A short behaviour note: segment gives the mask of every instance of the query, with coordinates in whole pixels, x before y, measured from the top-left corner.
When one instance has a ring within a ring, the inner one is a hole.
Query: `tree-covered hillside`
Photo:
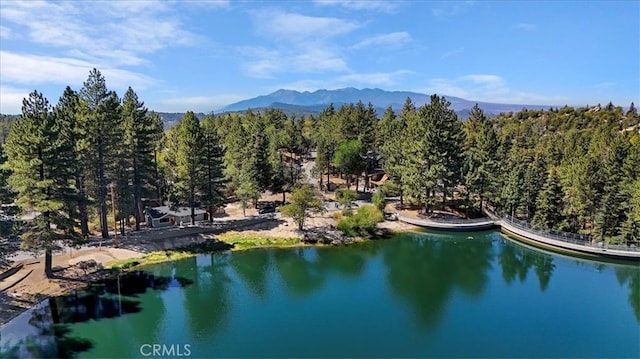
[[[378,165],[383,168],[388,179],[380,189],[389,195],[400,195],[402,205],[409,203],[430,212],[436,208],[477,215],[484,204],[541,228],[590,234],[597,240],[619,243],[637,243],[640,239],[640,119],[633,103],[627,111],[613,105],[578,108],[567,107],[504,113],[490,120],[478,105],[471,110],[468,121],[461,121],[445,98],[433,95],[429,102],[417,107],[408,97],[399,112],[390,107],[380,114],[371,103],[330,104],[318,115],[296,117],[277,109],[240,113],[210,114],[201,118],[189,111],[166,132],[159,114],[148,111],[131,87],[122,98],[107,88],[105,78],[94,68],[78,92],[67,87],[54,106],[36,90],[23,100],[22,115],[16,119],[3,117],[3,128],[12,123],[9,133],[3,133],[2,177],[0,181],[3,203],[15,201],[23,210],[35,213],[37,218],[22,230],[25,246],[50,252],[59,239],[70,240],[97,233],[106,238],[114,213],[121,229],[130,224],[139,230],[145,205],[173,204],[213,209],[233,195],[244,203],[256,201],[264,190],[283,193],[301,185],[305,177],[300,158],[316,153],[313,175],[324,190],[331,173],[340,173],[357,190],[371,188],[367,174]]]

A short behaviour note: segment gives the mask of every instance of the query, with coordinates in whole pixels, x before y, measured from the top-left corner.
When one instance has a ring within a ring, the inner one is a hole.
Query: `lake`
[[[498,231],[468,233],[445,233],[403,234],[387,240],[369,241],[345,247],[310,247],[259,249],[203,255],[180,261],[152,265],[92,289],[49,300],[2,327],[2,357],[76,356],[89,358],[144,357],[470,357],[640,357],[640,268],[638,263],[588,261],[529,249],[502,236]]]

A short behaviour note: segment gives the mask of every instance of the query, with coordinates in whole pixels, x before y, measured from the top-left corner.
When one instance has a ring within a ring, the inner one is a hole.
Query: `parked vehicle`
[[[269,204],[259,209],[258,212],[259,214],[274,213],[276,212],[276,207],[273,205]]]

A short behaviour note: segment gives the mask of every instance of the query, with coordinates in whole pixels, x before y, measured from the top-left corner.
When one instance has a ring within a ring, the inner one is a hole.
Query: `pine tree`
[[[224,153],[215,128],[215,120],[213,115],[208,115],[203,119],[202,124],[204,139],[204,164],[204,182],[202,186],[202,201],[209,209],[209,220],[213,222],[213,216],[214,208],[223,205],[225,200],[224,191],[225,187],[228,181],[224,178],[223,169]]]
[[[204,154],[203,150],[205,142],[202,128],[198,119],[192,111],[188,111],[185,115],[179,126],[177,134],[177,146],[176,161],[177,179],[184,192],[182,195],[191,209],[191,224],[195,225],[196,194],[203,182],[204,174]]]
[[[502,184],[502,189],[500,195],[501,205],[512,217],[516,217],[519,209],[523,206],[523,200],[522,191],[526,168],[527,167],[526,158],[522,156],[522,152],[518,147],[514,146],[510,151],[507,160],[505,161],[506,167],[506,175]]]
[[[81,234],[85,238],[89,235],[88,220],[88,211],[87,207],[92,203],[87,193],[86,182],[86,173],[84,166],[88,161],[88,157],[86,133],[82,125],[83,118],[87,116],[86,106],[81,101],[77,93],[67,86],[54,109],[54,115],[59,123],[66,128],[65,134],[69,136],[68,140],[74,145],[75,160],[73,164],[75,187],[78,194],[78,209]]]
[[[407,124],[407,137],[408,145],[406,174],[403,178],[411,195],[429,207],[434,203],[436,189],[441,189],[444,202],[449,189],[461,181],[462,153],[461,144],[463,135],[460,123],[454,111],[449,108],[450,104],[444,97],[433,95],[430,103],[419,108],[417,114]]]
[[[115,92],[107,90],[105,79],[97,69],[92,69],[80,92],[80,97],[84,102],[87,108],[87,114],[83,122],[83,130],[86,137],[88,162],[83,166],[91,172],[88,178],[92,180],[93,191],[96,196],[100,219],[101,233],[103,238],[109,238],[107,216],[108,210],[106,201],[107,195],[107,186],[109,182],[108,174],[109,168],[114,162],[115,149],[117,144],[117,138],[120,127],[119,100]]]
[[[477,104],[472,109],[470,113],[469,119],[465,124],[465,151],[464,155],[465,173],[465,183],[469,191],[479,196],[481,208],[485,198],[492,196],[494,189],[494,180],[497,170],[497,161],[495,157],[498,147],[498,139],[492,125]]]
[[[266,125],[261,116],[250,111],[246,111],[245,118],[251,140],[250,145],[250,150],[246,153],[250,158],[246,158],[242,166],[243,172],[251,173],[251,175],[245,175],[245,179],[254,181],[257,188],[262,191],[269,187],[271,183],[272,173],[271,164],[269,160],[269,139],[266,132]]]
[[[377,121],[378,123],[377,113],[372,103],[369,102],[363,114],[359,118],[359,134],[358,138],[362,145],[362,154],[365,155],[375,149],[376,133]]]
[[[382,154],[382,148],[386,143],[392,139],[396,131],[394,128],[396,123],[396,115],[392,107],[388,106],[385,111],[381,119],[377,122],[376,126],[375,137],[375,148]]]
[[[605,180],[601,202],[596,214],[596,223],[599,235],[602,240],[606,239],[610,240],[619,235],[624,216],[626,197],[623,191],[623,174],[622,167],[626,153],[626,148],[622,138],[617,137],[614,141],[610,148],[604,156],[604,164],[603,169]]]
[[[564,220],[563,213],[563,192],[560,181],[559,175],[555,167],[550,168],[547,179],[537,199],[536,205],[537,209],[533,218],[533,224],[544,229],[558,229]]]
[[[537,211],[537,199],[541,190],[542,190],[544,183],[542,179],[546,178],[548,174],[546,164],[542,155],[539,153],[530,158],[527,159],[528,164],[525,172],[522,193],[524,200],[525,219],[532,219]]]
[[[147,112],[147,120],[146,120],[150,127],[151,139],[153,146],[153,184],[155,188],[155,194],[156,198],[160,203],[164,202],[167,184],[166,175],[166,169],[162,167],[159,160],[159,156],[166,146],[166,137],[164,131],[164,124],[159,114],[155,112]]]
[[[327,174],[327,187],[329,183],[330,168],[334,153],[338,145],[338,140],[340,127],[337,127],[338,119],[334,109],[333,104],[329,104],[322,112],[319,116],[317,123],[317,127],[315,141],[317,145],[316,169],[320,175],[319,181],[322,183],[322,173],[326,168]]]
[[[63,123],[53,116],[47,99],[35,90],[23,102],[21,118],[13,124],[6,146],[8,159],[7,166],[13,170],[9,182],[18,194],[17,203],[23,210],[37,213],[34,219],[28,223],[22,236],[24,248],[37,252],[45,250],[45,275],[52,278],[52,252],[60,241],[71,242],[81,237],[75,232],[76,224],[74,220],[77,201],[76,191],[73,185],[75,176],[74,165],[74,145],[70,140]]]
[[[396,118],[391,108],[387,109],[382,121],[389,124],[384,127],[382,136],[385,140],[380,149],[383,160],[383,168],[393,184],[397,187],[400,193],[400,206],[404,206],[404,194],[406,187],[406,182],[403,176],[410,175],[408,166],[415,157],[410,155],[411,143],[408,139],[409,136],[407,124],[414,121],[417,114],[415,106],[411,99],[407,98],[400,113]]]
[[[626,215],[626,221],[622,224],[621,235],[622,239],[627,243],[631,242],[640,243],[640,177],[631,184],[628,209]]]
[[[129,87],[123,98],[122,109],[122,122],[124,135],[123,148],[125,161],[133,199],[132,204],[136,231],[140,229],[140,224],[143,220],[142,211],[142,198],[149,194],[151,190],[156,184],[156,143],[161,135],[162,127],[158,126],[157,118],[149,115],[143,103],[139,101],[136,93]]]
[[[631,102],[631,103],[628,110],[626,114],[628,116],[637,116],[638,114],[637,110],[634,103],[635,102]]]
[[[243,211],[243,216],[246,216],[246,210],[250,201],[255,202],[259,199],[260,194],[259,190],[253,181],[249,180],[243,180],[238,187],[235,192],[236,196],[240,200]]]
[[[8,180],[11,174],[10,168],[6,168],[5,164],[7,160],[6,154],[4,148],[4,144],[0,144],[0,204],[6,204],[11,203],[15,200],[15,195],[8,184]]]

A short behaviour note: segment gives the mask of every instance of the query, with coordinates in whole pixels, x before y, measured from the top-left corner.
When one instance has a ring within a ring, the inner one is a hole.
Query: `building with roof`
[[[178,207],[160,206],[158,207],[147,207],[145,210],[145,215],[147,226],[151,228],[157,228],[183,224],[187,224],[191,222],[191,207]],[[208,214],[206,210],[199,208],[195,208],[195,221],[208,220]]]

